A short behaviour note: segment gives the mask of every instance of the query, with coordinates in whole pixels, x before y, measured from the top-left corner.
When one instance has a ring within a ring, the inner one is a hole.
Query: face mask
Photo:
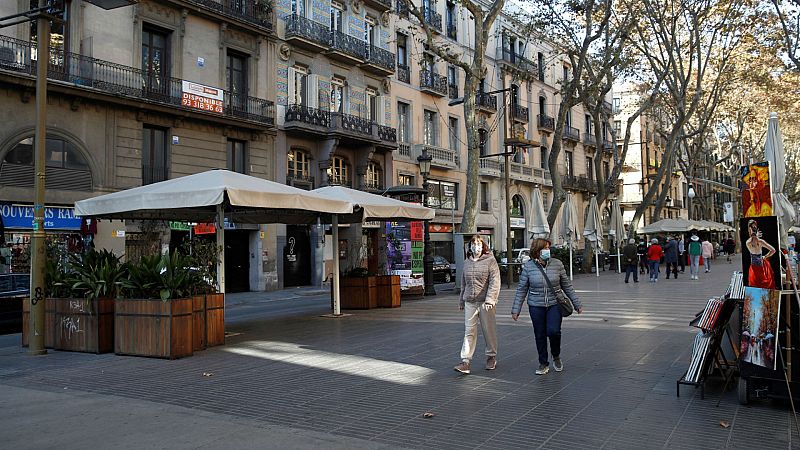
[[[550,250],[549,248],[547,249],[542,249],[540,252],[540,258],[542,261],[546,261],[550,259]]]
[[[476,257],[480,256],[482,254],[482,250],[483,248],[481,243],[474,243],[470,244],[470,250],[473,256]]]

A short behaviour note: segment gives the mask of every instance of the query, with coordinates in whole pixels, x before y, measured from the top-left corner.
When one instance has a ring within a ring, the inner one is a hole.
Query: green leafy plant
[[[214,240],[194,236],[190,241],[186,241],[181,245],[180,250],[186,256],[188,265],[195,272],[200,281],[194,287],[194,293],[207,293],[215,291],[216,273],[217,263],[219,255],[219,248]]]
[[[161,259],[161,255],[142,256],[137,262],[130,262],[126,263],[128,276],[121,283],[124,297],[129,298],[158,298],[157,291],[160,285],[159,266]]]
[[[120,258],[107,250],[92,250],[83,255],[77,254],[71,256],[69,264],[72,272],[69,276],[73,282],[71,289],[73,296],[80,296],[89,302],[101,298],[116,298],[118,294],[120,285],[126,274],[126,267],[120,262]]]
[[[158,266],[161,283],[159,287],[159,295],[162,301],[184,297],[190,294],[194,286],[201,281],[196,272],[189,269],[189,259],[176,251],[170,255],[166,254],[162,255],[161,259]]]

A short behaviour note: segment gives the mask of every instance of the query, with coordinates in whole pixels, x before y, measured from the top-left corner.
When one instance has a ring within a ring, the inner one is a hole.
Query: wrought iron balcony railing
[[[454,99],[458,98],[459,96],[459,92],[458,85],[456,84],[448,84],[448,94],[449,98]]]
[[[335,50],[350,56],[356,59],[365,59],[367,56],[367,47],[366,42],[337,30],[335,30],[330,32],[330,46],[332,50]]]
[[[365,61],[370,64],[376,66],[389,72],[394,72],[395,68],[395,55],[389,51],[373,45],[366,46],[367,52]]]
[[[384,185],[382,181],[376,180],[363,180],[361,190],[368,191],[384,191]]]
[[[189,111],[196,111],[257,122],[270,126],[274,124],[274,103],[267,100],[223,90],[223,105],[200,103],[201,108],[185,100],[182,90],[184,80],[77,54],[51,49],[48,70],[48,79],[73,85],[78,88],[92,90],[111,95],[149,101]],[[32,76],[36,75],[36,44],[11,38],[0,36],[0,70],[10,71]]]
[[[376,9],[382,12],[391,9],[392,5],[390,0],[366,0],[366,3]]]
[[[383,125],[378,125],[378,136],[381,141],[392,142],[397,142],[397,132],[396,128],[391,127]]]
[[[410,71],[409,66],[397,63],[397,70],[396,74],[398,81],[404,82],[406,83],[410,83]]]
[[[513,104],[512,113],[513,119],[526,123],[528,122],[528,117],[529,109],[526,107],[517,104]]]
[[[188,0],[189,2],[204,6],[213,11],[223,15],[231,16],[244,22],[258,26],[269,30],[273,30],[273,15],[272,2],[265,0],[248,1],[246,0]]]
[[[437,73],[424,69],[420,71],[420,88],[428,92],[444,96],[448,94],[447,82],[448,83],[447,77],[439,75]]]
[[[513,65],[518,69],[533,76],[538,75],[538,71],[536,63],[523,56],[511,51],[510,49],[503,49],[502,60]]]
[[[476,95],[476,107],[481,110],[493,112],[497,112],[497,97],[492,94],[487,94],[479,91]]]
[[[375,123],[367,119],[352,115],[343,113],[331,113],[331,129],[340,129],[349,133],[353,133],[371,137],[373,134],[373,127]]]
[[[562,187],[565,189],[581,191],[585,192],[596,193],[597,189],[596,183],[592,180],[584,176],[577,176],[565,175],[562,180]]]
[[[307,18],[294,14],[286,17],[285,30],[285,37],[289,39],[294,37],[304,39],[315,43],[322,47],[326,47],[330,44],[331,38],[331,34],[330,29],[326,26]]]
[[[405,0],[395,0],[396,4],[396,9],[398,17],[407,18],[409,17],[409,7]]]
[[[596,138],[595,138],[594,134],[586,132],[584,133],[583,134],[583,141],[584,146],[594,148],[596,148],[597,144]]]
[[[295,104],[287,105],[285,117],[285,122],[298,122],[327,129],[327,132],[345,133],[350,136],[360,136],[369,140],[377,139],[384,142],[397,143],[397,132],[395,128],[378,124],[368,119],[349,114],[327,111]]]
[[[562,136],[564,139],[573,141],[578,142],[580,141],[580,132],[577,128],[565,125],[563,129]]]
[[[423,7],[423,16],[427,24],[432,28],[440,33],[442,32],[442,18],[441,14],[440,14],[430,7]]]
[[[537,115],[538,128],[544,130],[550,131],[554,131],[555,127],[555,118],[542,114]]]
[[[297,121],[308,124],[328,128],[331,123],[331,112],[295,104],[291,104],[287,106],[285,117],[285,121],[288,122]]]

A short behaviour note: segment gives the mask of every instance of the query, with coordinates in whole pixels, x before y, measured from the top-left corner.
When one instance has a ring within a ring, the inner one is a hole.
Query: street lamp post
[[[424,229],[424,255],[423,259],[424,281],[424,296],[436,295],[435,287],[433,281],[433,260],[432,249],[430,245],[429,223],[426,219],[423,223]],[[423,197],[423,205],[427,206],[428,202],[429,188],[428,177],[430,174],[430,170],[432,158],[427,152],[427,148],[423,147],[421,155],[417,157],[420,173],[423,179],[423,189],[425,193]]]
[[[34,148],[34,199],[31,247],[30,288],[29,355],[46,355],[44,322],[45,308],[45,264],[46,260],[45,201],[45,181],[46,169],[45,164],[47,101],[47,76],[50,57],[50,22],[62,20],[54,15],[63,12],[56,3],[49,0],[38,0],[38,7],[26,12],[0,18],[0,28],[16,25],[35,20],[37,25],[36,62],[36,114]],[[133,4],[134,0],[87,0],[88,2],[107,10]]]
[[[692,219],[693,214],[692,207],[692,201],[696,196],[696,194],[692,183],[690,183],[688,187],[687,195],[688,199],[688,219]]]

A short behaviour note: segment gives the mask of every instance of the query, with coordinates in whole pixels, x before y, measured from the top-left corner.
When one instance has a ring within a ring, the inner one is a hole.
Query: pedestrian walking
[[[684,273],[685,271],[686,260],[685,247],[685,237],[681,235],[677,240],[678,244],[678,254],[680,269],[680,273]]]
[[[735,249],[736,245],[735,240],[730,236],[728,236],[724,244],[724,248],[726,255],[727,261],[732,264],[732,257],[735,253]]]
[[[651,244],[648,248],[648,260],[649,266],[650,282],[657,282],[659,273],[659,266],[661,259],[664,255],[663,248],[659,245],[657,237],[651,240]]]
[[[692,280],[699,280],[699,260],[702,253],[702,246],[699,237],[696,235],[692,235],[689,242],[688,250],[690,261],[690,274]]]
[[[707,240],[702,241],[701,246],[701,253],[704,260],[705,269],[705,273],[709,273],[711,266],[711,260],[714,256],[714,248],[713,244]]]
[[[645,271],[649,273],[649,268],[647,260],[647,251],[648,247],[642,239],[637,247],[637,252],[639,259],[639,273],[644,275]]]
[[[485,370],[494,370],[496,366],[497,347],[496,318],[496,306],[501,286],[500,271],[496,260],[481,236],[475,235],[470,241],[466,259],[464,264],[459,309],[464,311],[465,321],[465,330],[463,342],[460,354],[461,361],[453,370],[466,374],[470,373],[471,362],[477,342],[477,324],[480,323],[485,343],[485,352],[487,359]]]
[[[625,264],[625,283],[628,283],[630,275],[633,274],[634,283],[638,283],[638,276],[637,267],[639,258],[638,257],[638,247],[636,246],[635,239],[629,239],[628,244],[624,246],[622,250],[623,254],[623,261]]]
[[[550,257],[550,241],[543,239],[534,239],[530,249],[530,260],[523,265],[512,308],[512,319],[517,322],[523,302],[527,300],[528,309],[533,325],[539,365],[535,373],[540,376],[549,373],[549,362],[547,346],[549,339],[550,351],[553,357],[553,368],[559,373],[564,367],[561,357],[561,331],[562,317],[561,310],[557,303],[555,290],[561,290],[572,303],[575,309],[579,314],[583,312],[582,305],[577,296],[561,261]]]
[[[667,237],[667,242],[663,248],[664,254],[665,254],[664,258],[666,266],[666,278],[669,279],[671,270],[673,274],[675,280],[678,276],[677,262],[678,264],[678,253],[679,253],[677,240],[671,237]]]

